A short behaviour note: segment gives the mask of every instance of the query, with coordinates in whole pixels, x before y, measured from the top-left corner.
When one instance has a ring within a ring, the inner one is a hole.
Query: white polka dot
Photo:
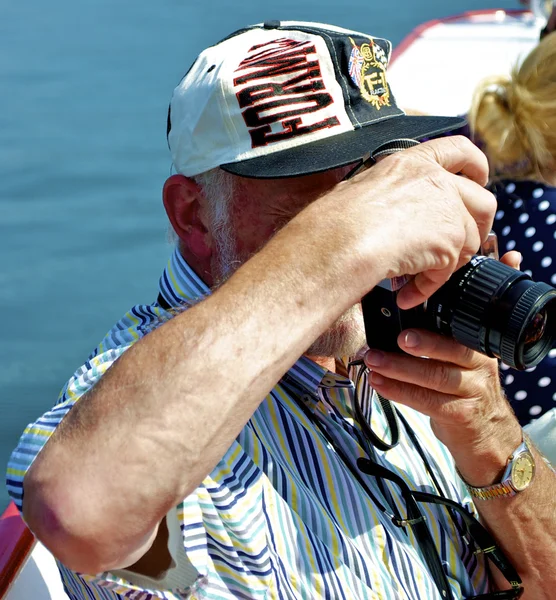
[[[547,267],[551,265],[552,263],[552,258],[549,256],[547,256],[542,259],[541,264],[543,267]]]
[[[556,214],[550,214],[552,215],[548,215],[546,219],[546,223],[550,225],[556,223]]]
[[[555,349],[551,349],[548,354],[549,357],[552,358],[556,358],[556,347]]]
[[[513,240],[509,240],[506,244],[506,248],[508,251],[514,249],[516,245],[516,242]]]
[[[508,183],[505,189],[507,193],[512,193],[514,192],[516,187],[515,183]]]
[[[514,376],[510,374],[511,375],[507,375],[504,382],[506,386],[507,385],[510,385],[514,380]]]
[[[530,277],[532,277],[532,271],[530,270],[524,270],[523,273],[524,273]]]
[[[504,214],[505,214],[503,210],[499,210],[496,212],[495,219],[498,220],[499,220],[503,218]]]
[[[512,228],[508,225],[503,228],[501,234],[504,236],[508,235],[510,233],[511,229]]]
[[[554,285],[556,285],[556,274],[553,274],[551,277],[551,283]]]
[[[509,365],[506,364],[502,362],[500,364],[501,369],[504,370],[508,370],[510,368]]]
[[[526,223],[529,219],[529,215],[526,213],[522,213],[519,217],[519,222],[522,224]]]
[[[543,249],[544,245],[542,241],[538,241],[533,244],[532,248],[534,252],[538,252]]]
[[[554,393],[552,397],[553,400],[556,401],[556,393]]]
[[[525,399],[527,396],[527,392],[523,390],[519,390],[521,391],[516,392],[514,396],[515,400],[516,400],[520,401]]]
[[[537,367],[536,366],[526,369],[527,372],[531,372],[535,371]]]
[[[539,379],[538,384],[539,387],[547,387],[551,382],[551,378],[549,377],[541,377],[543,378]]]
[[[542,411],[542,407],[537,405],[533,406],[529,409],[529,414],[533,416],[539,415]]]
[[[524,235],[528,238],[532,237],[536,233],[536,229],[534,227],[530,227],[526,229]]]
[[[537,199],[544,195],[544,191],[542,188],[538,188],[534,190],[533,189],[532,196]]]
[[[547,210],[550,206],[550,202],[546,200],[545,200],[541,202],[540,202],[538,206],[539,211],[543,211]]]
[[[513,206],[515,207],[513,208],[520,208],[523,204],[523,200],[521,199],[519,199],[515,201]]]
[[[556,240],[556,229],[553,233],[553,236]]]

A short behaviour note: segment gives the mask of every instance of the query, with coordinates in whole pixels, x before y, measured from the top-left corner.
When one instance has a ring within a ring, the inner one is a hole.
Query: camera
[[[490,234],[487,248],[483,247],[469,262],[454,273],[447,282],[422,305],[408,310],[399,309],[396,302],[398,290],[409,280],[405,277],[383,280],[361,300],[368,347],[386,351],[401,351],[397,343],[398,334],[406,328],[420,328],[445,335],[474,350],[491,357],[497,357],[514,369],[524,370],[535,366],[546,356],[556,341],[556,289],[545,283],[533,281],[527,274],[499,262],[495,246],[496,236]]]

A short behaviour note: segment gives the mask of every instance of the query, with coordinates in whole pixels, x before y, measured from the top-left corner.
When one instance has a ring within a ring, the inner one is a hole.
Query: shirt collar
[[[177,247],[176,247],[159,281],[159,292],[166,302],[171,306],[183,306],[190,307],[202,299],[210,294],[210,290],[206,284],[202,281],[185,260]]]
[[[200,278],[188,264],[176,246],[159,281],[159,292],[169,306],[182,306],[189,307],[211,294],[210,288]],[[301,356],[286,374],[283,379],[302,393],[308,393],[316,396],[319,387],[334,387],[338,385],[351,385],[350,380],[340,375],[334,373],[322,367],[307,357]]]

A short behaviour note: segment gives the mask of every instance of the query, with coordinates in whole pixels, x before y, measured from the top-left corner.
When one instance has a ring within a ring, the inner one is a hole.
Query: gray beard
[[[357,304],[352,307],[342,314],[330,327],[313,342],[306,352],[307,356],[322,357],[330,357],[339,358],[356,356],[366,343],[361,305]]]

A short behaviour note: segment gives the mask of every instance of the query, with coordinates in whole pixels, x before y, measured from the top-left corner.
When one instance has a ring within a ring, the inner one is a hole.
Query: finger
[[[431,296],[447,281],[455,269],[451,266],[447,268],[436,270],[429,270],[423,273],[420,273],[408,282],[399,290],[396,300],[398,307],[403,310],[407,310],[415,307],[425,302]]]
[[[479,230],[473,221],[469,216],[465,223],[465,241],[463,246],[459,251],[459,256],[456,261],[441,269],[431,269],[418,274],[402,287],[397,296],[397,304],[403,310],[407,310],[425,302],[433,294],[451,277],[454,272],[464,265],[468,263],[472,256],[476,254],[481,242]]]
[[[451,363],[424,358],[418,358],[401,354],[380,352],[375,350],[369,350],[365,356],[365,363],[374,373],[393,380],[417,386],[442,393],[462,397],[473,397],[480,393],[477,383],[477,376],[475,371],[464,369]]]
[[[490,362],[497,362],[461,344],[452,338],[425,330],[421,329],[409,329],[401,332],[398,337],[397,341],[400,348],[408,354],[419,357],[426,356],[432,359],[448,362],[463,368],[470,369],[480,368]]]
[[[485,241],[492,228],[497,208],[497,202],[495,196],[489,191],[472,181],[464,177],[455,177],[454,182],[459,192],[463,202],[467,210],[476,224],[479,232],[480,240],[478,245],[472,245],[473,253],[477,252],[481,243]],[[476,240],[472,239],[472,244],[476,244]]]
[[[439,138],[425,142],[404,152],[419,152],[435,162],[451,173],[456,174],[461,174],[480,185],[485,186],[488,181],[488,162],[486,156],[469,140],[462,136],[451,136],[449,137]]]
[[[520,252],[516,251],[511,251],[506,253],[500,258],[500,262],[501,262],[517,270],[519,270],[521,262],[523,258]]]
[[[453,424],[457,418],[462,402],[469,402],[469,400],[429,389],[388,378],[379,373],[373,372],[370,377],[370,383],[375,391],[392,401],[409,407],[439,422],[446,421]]]

